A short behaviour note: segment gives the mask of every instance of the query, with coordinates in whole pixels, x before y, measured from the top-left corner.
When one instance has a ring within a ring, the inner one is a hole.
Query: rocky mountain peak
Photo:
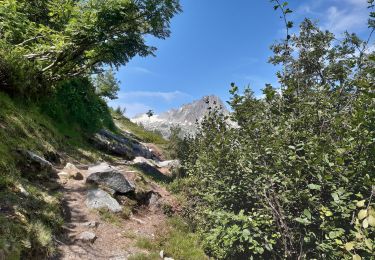
[[[164,137],[168,137],[170,134],[170,127],[175,126],[180,126],[184,134],[194,134],[196,130],[196,121],[200,122],[204,117],[207,113],[209,108],[217,108],[221,110],[224,114],[228,114],[229,112],[226,107],[222,100],[218,96],[212,95],[208,95],[210,96],[205,96],[200,99],[188,104],[183,105],[179,108],[170,110],[160,114],[161,115],[155,115],[150,118],[145,114],[142,114],[132,119],[132,121],[136,123],[141,124],[148,130],[156,131],[160,131]]]

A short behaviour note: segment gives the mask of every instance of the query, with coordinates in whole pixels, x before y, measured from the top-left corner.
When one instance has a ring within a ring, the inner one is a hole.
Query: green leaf
[[[284,12],[286,14],[294,12],[290,9],[288,8],[287,8]]]
[[[242,236],[247,240],[249,237],[251,233],[250,232],[248,229],[246,229],[242,231]]]
[[[353,242],[349,242],[345,244],[345,249],[348,251],[350,251],[354,249],[355,243]]]
[[[360,210],[358,214],[358,219],[360,220],[364,219],[367,215],[367,210],[365,209],[361,210]]]
[[[313,184],[309,184],[308,187],[309,189],[314,190],[321,190],[321,185]]]
[[[336,203],[337,202],[340,200],[338,194],[336,193],[332,193],[331,195]]]
[[[356,205],[358,207],[364,207],[365,203],[365,200],[360,200],[362,201],[358,201]]]
[[[368,224],[373,227],[375,227],[375,217],[371,215],[369,215],[368,219],[367,217],[368,221]]]
[[[339,236],[340,234],[340,233],[335,231],[331,231],[330,233],[329,231],[329,238],[333,239]]]
[[[366,220],[365,218],[362,224],[363,228],[367,229],[369,225],[367,217]]]
[[[307,209],[305,209],[304,212],[303,212],[306,217],[310,220],[311,220],[312,216],[310,211]]]
[[[330,210],[329,211],[328,209],[325,213],[325,216],[329,217],[334,215],[333,214]]]
[[[358,254],[354,254],[356,255],[353,255],[353,260],[361,260],[362,259]]]
[[[371,251],[373,249],[373,245],[374,245],[373,241],[370,239],[365,239],[365,244]]]
[[[310,221],[308,219],[304,218],[297,217],[296,219],[295,217],[295,221],[296,221],[304,225],[306,225],[310,224]]]

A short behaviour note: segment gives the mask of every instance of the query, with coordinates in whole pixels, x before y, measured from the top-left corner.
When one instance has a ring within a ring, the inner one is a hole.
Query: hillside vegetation
[[[263,90],[264,98],[256,98],[249,87],[243,93],[235,83],[231,84],[230,115],[210,106],[195,136],[180,137],[181,128],[173,128],[169,142],[156,132],[147,131],[107,106],[107,101],[116,98],[119,86],[111,69],[125,65],[135,56],[154,55],[156,48],[147,44],[146,37],[167,38],[170,34],[170,20],[182,10],[178,0],[90,0],[86,1],[48,0],[1,0],[0,5],[0,259],[44,259],[60,257],[59,253],[74,254],[75,236],[66,238],[71,244],[60,241],[66,232],[65,223],[78,224],[70,229],[81,232],[82,222],[66,219],[67,211],[84,214],[100,219],[105,230],[100,246],[120,248],[131,259],[157,259],[172,256],[175,260],[229,259],[375,259],[375,54],[370,42],[375,28],[374,0],[368,1],[371,12],[368,23],[371,36],[363,40],[347,32],[341,40],[308,19],[303,20],[295,34],[290,33],[294,23],[288,20],[288,3],[272,0],[275,11],[280,11],[285,24],[286,38],[272,45],[273,56],[269,62],[281,68],[277,74],[279,86],[266,85]],[[130,191],[120,195],[110,187],[102,188],[102,183],[86,184],[90,165],[106,161],[111,172],[127,184]],[[120,208],[119,212],[89,208],[85,203],[88,191],[93,187],[106,195],[108,199]],[[62,169],[69,162],[82,166],[81,180],[71,179],[58,183],[57,169]],[[173,163],[161,159],[180,158],[180,169],[156,165]],[[35,159],[47,162],[48,170],[36,167]],[[83,247],[95,255],[93,244],[86,243]],[[73,205],[63,204],[67,196],[73,197]],[[136,187],[131,186],[126,178],[132,178]],[[153,198],[162,202],[152,205]],[[143,219],[133,218],[138,213]]]
[[[92,0],[88,1],[42,0],[5,0],[0,3],[0,196],[0,259],[43,259],[55,254],[56,239],[64,222],[61,200],[63,195],[50,173],[36,170],[24,158],[23,153],[29,151],[50,161],[57,167],[61,167],[64,162],[91,163],[101,160],[112,160],[111,156],[102,153],[93,147],[89,140],[95,132],[102,128],[118,132],[105,100],[115,98],[119,83],[114,79],[112,70],[104,71],[109,66],[117,67],[125,64],[136,55],[145,56],[154,54],[155,48],[145,43],[144,36],[149,35],[163,39],[169,36],[169,20],[181,10],[178,1],[130,1],[114,0],[108,1]],[[148,141],[155,141],[159,138],[150,133]],[[141,138],[147,139],[147,133],[143,132]]]
[[[288,35],[286,39],[272,46],[274,56],[269,59],[272,64],[281,65],[281,69],[277,74],[281,87],[266,85],[263,90],[264,99],[257,99],[249,88],[241,93],[236,85],[232,83],[230,105],[234,113],[229,118],[240,127],[233,128],[226,123],[228,117],[213,109],[201,125],[197,135],[180,142],[179,156],[183,164],[183,178],[174,183],[173,188],[187,196],[186,215],[196,227],[197,232],[201,234],[208,254],[221,259],[374,259],[375,251],[375,101],[375,52],[369,49],[369,40],[362,41],[354,34],[345,34],[344,40],[338,41],[332,33],[322,30],[307,18],[301,23],[298,34]],[[287,20],[287,14],[291,12],[286,5],[275,1],[275,9],[281,10],[286,22],[287,32],[293,24]],[[375,29],[373,11],[369,21],[370,33]]]
[[[0,206],[0,258],[14,259],[48,255],[52,254],[54,250],[53,234],[58,233],[63,221],[60,198],[62,194],[56,193],[56,183],[49,180],[47,173],[39,172],[33,172],[29,169],[24,168],[24,160],[16,150],[30,150],[51,160],[59,158],[59,154],[65,152],[74,160],[87,161],[92,161],[99,158],[99,154],[86,142],[83,135],[77,133],[74,126],[54,121],[46,115],[40,112],[41,108],[31,103],[26,104],[16,99],[12,99],[4,93],[0,93],[0,190],[1,201]]]

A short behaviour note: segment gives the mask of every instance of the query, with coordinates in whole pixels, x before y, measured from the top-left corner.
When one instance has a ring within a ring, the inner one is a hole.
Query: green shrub
[[[268,84],[264,90],[265,99],[256,99],[249,88],[240,94],[238,87],[232,84],[230,105],[233,111],[230,126],[227,118],[214,109],[203,121],[195,138],[187,140],[187,152],[181,159],[188,178],[182,180],[180,189],[173,184],[174,190],[181,190],[188,197],[186,214],[203,237],[206,251],[218,259],[361,259],[372,259],[374,254],[375,234],[374,212],[375,181],[374,168],[375,105],[373,97],[375,72],[373,68],[375,63],[375,53],[363,54],[354,62],[355,46],[366,44],[350,34],[344,41],[335,46],[333,34],[321,30],[310,21],[306,19],[301,25],[300,34],[292,37],[286,46],[284,41],[272,47],[276,55],[270,61],[284,66],[278,75],[282,88],[278,91]]]
[[[42,107],[45,113],[52,117],[55,120],[65,122],[66,124],[79,126],[80,129],[86,132],[93,132],[104,127],[114,129],[114,126],[110,112],[106,103],[104,100],[96,95],[95,90],[91,83],[88,79],[83,78],[81,79],[76,79],[64,82],[58,85],[54,94],[48,100],[44,101]]]

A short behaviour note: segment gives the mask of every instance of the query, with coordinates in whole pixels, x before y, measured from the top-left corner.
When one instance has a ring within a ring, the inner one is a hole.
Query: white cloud
[[[176,90],[176,91],[167,92],[155,91],[133,91],[125,92],[127,91],[122,91],[118,93],[118,99],[109,101],[109,105],[114,108],[119,106],[126,109],[126,115],[131,118],[139,114],[145,113],[149,110],[156,110],[155,104],[162,103],[172,103],[176,100],[191,98],[189,94]]]
[[[155,75],[155,73],[146,68],[142,67],[125,67],[125,71],[126,70],[131,73],[146,74],[151,75]]]
[[[312,0],[308,2],[300,5],[297,9],[296,13],[302,16],[313,16],[312,19],[318,19],[320,24],[324,30],[326,29],[332,32],[336,35],[339,36],[346,31],[353,32],[357,32],[367,28],[368,11],[367,6],[367,0],[330,0],[326,1],[316,0]]]
[[[329,30],[337,35],[341,34],[346,31],[346,30],[350,32],[358,30],[362,28],[367,25],[367,20],[366,9],[358,8],[350,9],[340,9],[336,6],[330,6],[326,12],[326,16],[327,18],[323,24],[324,28]]]
[[[192,97],[188,94],[180,91],[165,92],[153,91],[133,91],[129,92],[120,92],[118,96],[119,96],[119,99],[133,100],[136,99],[143,98],[162,99],[163,101],[170,102],[176,99],[181,98]]]

